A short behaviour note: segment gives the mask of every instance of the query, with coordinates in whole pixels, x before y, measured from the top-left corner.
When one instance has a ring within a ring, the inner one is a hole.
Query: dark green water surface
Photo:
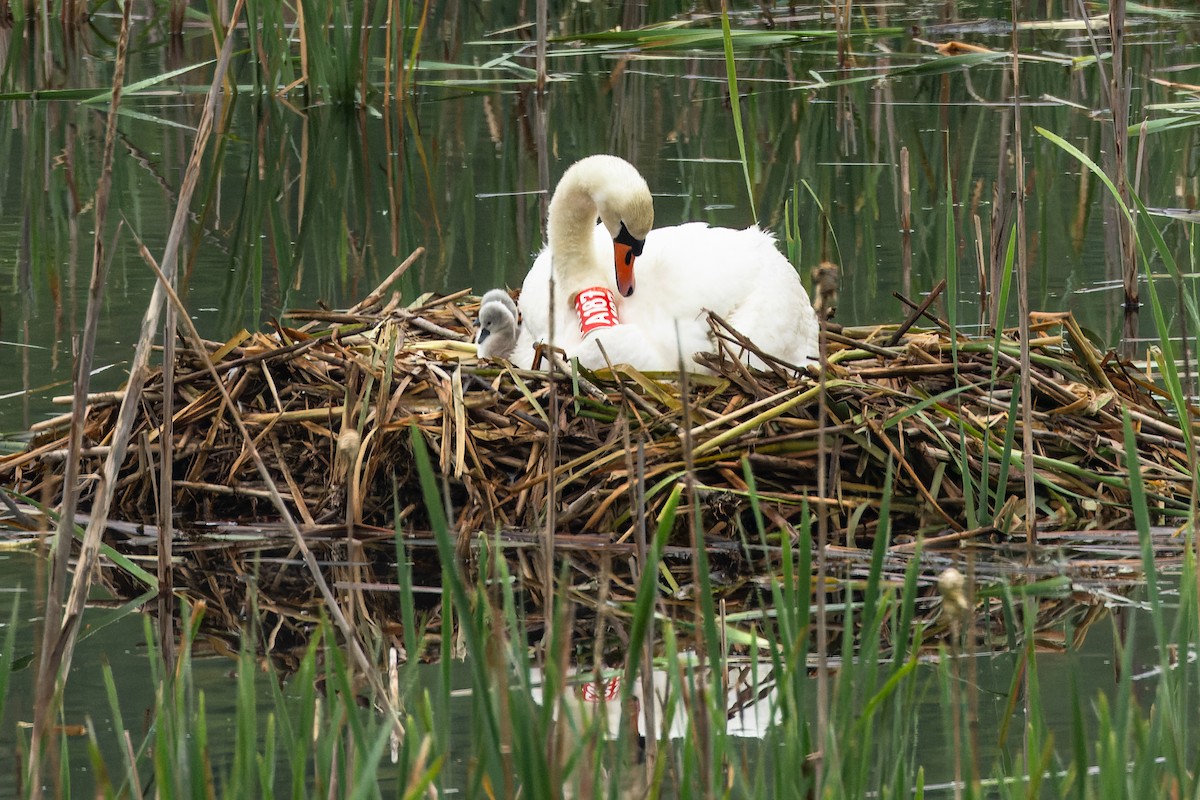
[[[372,93],[358,106],[293,92],[283,100],[256,92],[255,61],[244,51],[233,60],[237,95],[227,95],[190,209],[180,266],[188,306],[202,334],[217,340],[301,306],[351,306],[419,245],[428,251],[398,285],[404,295],[519,285],[540,244],[544,193],[574,159],[596,152],[615,152],[639,166],[654,191],[659,224],[697,220],[737,227],[758,223],[777,232],[804,278],[820,260],[834,260],[843,270],[838,320],[847,325],[900,322],[907,313],[892,292],[918,297],[953,270],[959,293],[951,299],[961,326],[980,321],[979,272],[991,273],[993,229],[1008,231],[1011,217],[992,225],[995,191],[1010,209],[1012,147],[1000,147],[1012,115],[1009,59],[939,67],[929,43],[952,39],[1008,50],[1011,36],[981,27],[941,32],[938,23],[1008,18],[1009,2],[862,6],[863,19],[882,32],[852,40],[853,58],[840,67],[835,39],[808,35],[737,50],[737,68],[749,158],[752,210],[733,127],[724,57],[719,47],[607,50],[568,41],[551,43],[551,83],[540,100],[527,80],[533,49],[511,3],[433,3],[412,94],[399,107]],[[99,174],[107,103],[28,97],[33,89],[81,87],[103,93],[111,80],[112,19],[98,18],[84,45],[69,46],[54,31],[52,66],[44,67],[32,32],[0,29],[0,144],[0,434],[17,439],[38,421],[67,410],[50,399],[69,394],[74,342],[83,324],[93,247],[93,194]],[[1033,127],[1050,129],[1099,162],[1111,145],[1103,80],[1087,30],[1078,27],[1021,32],[1022,138],[1027,174],[1031,306],[1073,312],[1104,344],[1118,345],[1124,321],[1119,273],[1111,261],[1101,183]],[[207,66],[177,75],[124,102],[118,128],[110,215],[103,233],[110,262],[92,389],[117,389],[123,379],[154,278],[137,251],[138,236],[161,258],[212,70]],[[1131,121],[1178,119],[1179,126],[1128,140],[1142,200],[1153,209],[1195,207],[1200,157],[1194,112],[1170,106],[1197,98],[1169,83],[1200,84],[1200,18],[1131,13],[1125,60],[1131,76]],[[81,643],[67,689],[67,722],[92,718],[115,764],[117,759],[98,663],[112,663],[131,727],[150,703],[141,621],[128,617]],[[1112,627],[1101,623],[1080,652],[1048,656],[1041,673],[1048,718],[1069,726],[1071,673],[1089,693],[1112,686]],[[675,4],[554,3],[553,32],[562,37],[683,18]],[[21,597],[18,656],[30,653],[40,604],[33,555],[0,551],[0,621]],[[197,29],[174,54],[149,31],[136,40],[131,82],[211,58],[211,36]],[[15,719],[30,719],[31,669],[16,673],[0,740],[0,795],[9,794]],[[233,709],[229,661],[215,658],[197,662],[198,679],[210,685],[209,713]],[[985,713],[1000,714],[1013,660],[1006,656],[980,662]],[[1196,272],[1191,226],[1157,219],[1184,272]],[[776,8],[773,33],[833,27],[817,9],[799,5],[796,18]],[[910,163],[911,241],[902,236],[901,152]],[[737,13],[734,30],[768,31],[761,11]],[[382,36],[371,43],[370,75],[381,79]],[[1143,338],[1153,331],[1148,313],[1132,325]],[[943,719],[930,690],[930,724]],[[1109,40],[1099,29],[1095,46],[1106,52]]]
[[[852,63],[839,70],[834,40],[807,36],[776,47],[739,48],[737,62],[755,213],[751,213],[732,122],[723,56],[718,48],[604,51],[565,43],[551,46],[552,83],[540,104],[529,83],[511,83],[531,65],[531,49],[504,31],[519,20],[490,5],[480,11],[449,4],[435,11],[425,45],[432,66],[412,73],[417,85],[401,114],[375,96],[357,108],[291,95],[286,103],[255,92],[254,63],[245,53],[234,60],[238,94],[228,98],[194,198],[181,261],[188,304],[203,335],[219,339],[294,307],[352,305],[418,245],[428,253],[400,285],[406,294],[519,284],[541,242],[542,162],[549,187],[576,158],[603,150],[624,156],[641,168],[656,195],[656,220],[662,225],[697,219],[728,226],[764,225],[792,242],[801,275],[824,258],[840,264],[843,277],[838,319],[844,324],[898,322],[906,312],[891,293],[921,294],[957,265],[959,324],[978,322],[979,247],[991,262],[993,191],[1011,195],[1011,182],[996,184],[998,163],[1008,169],[1013,149],[1000,150],[1000,131],[1011,123],[1008,59],[944,68],[931,53],[945,12],[875,9],[872,28],[903,31],[854,39]],[[20,99],[0,102],[0,363],[0,432],[15,433],[54,412],[48,398],[67,393],[73,338],[82,324],[92,253],[92,208],[105,122],[105,103]],[[1033,30],[1022,35],[1022,128],[1027,169],[1031,304],[1036,309],[1074,311],[1104,342],[1115,343],[1121,329],[1119,274],[1105,260],[1104,188],[1063,151],[1032,131],[1036,125],[1053,131],[1099,162],[1106,147],[1105,99],[1086,30]],[[136,251],[136,234],[161,258],[211,67],[178,74],[123,104],[105,240],[111,259],[94,388],[118,387],[154,277]],[[1189,97],[1153,80],[1200,83],[1194,58],[1198,24],[1143,15],[1129,25],[1127,63],[1132,68],[1132,121],[1194,118],[1155,106]],[[1149,207],[1186,207],[1197,197],[1196,127],[1187,125],[1147,137],[1140,193]],[[32,45],[15,30],[0,32],[9,59],[0,90],[26,91],[44,84],[105,88],[111,50],[67,50],[47,78],[28,65]],[[186,37],[182,58],[147,43],[134,54],[131,80],[148,78],[211,55],[208,36]],[[631,23],[607,5],[588,2],[555,19],[556,34],[581,34]],[[901,236],[901,151],[910,162],[911,245]],[[774,32],[833,28],[811,8],[791,21],[776,18]],[[962,21],[1006,16],[1006,3],[960,4],[954,16]],[[1008,49],[1007,35],[961,32],[954,36],[989,48]],[[1186,226],[1162,226],[1187,266]],[[657,5],[637,10],[643,24],[675,18]],[[752,13],[734,19],[740,29],[763,31],[763,17]],[[953,251],[947,252],[947,203],[955,228]],[[503,57],[516,67],[468,70]],[[879,78],[814,89],[815,82],[871,78]],[[1008,231],[1012,218],[1008,202],[997,230]],[[799,222],[793,228],[784,217],[790,203]]]

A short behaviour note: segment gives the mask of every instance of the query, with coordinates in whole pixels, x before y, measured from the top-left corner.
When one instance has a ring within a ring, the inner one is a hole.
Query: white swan
[[[511,358],[517,342],[519,326],[517,306],[507,292],[502,289],[491,289],[481,298],[478,316],[478,329],[475,339],[478,346],[478,354],[480,358]]]
[[[774,237],[754,227],[743,230],[710,227],[702,222],[652,230],[653,214],[651,194],[644,179],[630,163],[610,155],[595,155],[578,161],[566,171],[555,190],[549,208],[547,244],[526,277],[520,298],[522,325],[512,359],[519,367],[530,367],[536,342],[551,343],[593,370],[606,365],[599,344],[613,364],[623,363],[648,371],[677,371],[680,360],[688,371],[708,372],[691,358],[695,352],[717,350],[705,313],[711,310],[766,353],[798,366],[818,357],[818,321],[795,269],[776,247]],[[554,325],[551,337],[550,278],[554,284]],[[753,366],[764,366],[758,358],[747,354],[742,358]]]

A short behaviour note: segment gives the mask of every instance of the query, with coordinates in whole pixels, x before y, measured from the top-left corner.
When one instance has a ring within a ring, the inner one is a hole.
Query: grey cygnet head
[[[489,290],[481,299],[476,338],[480,358],[510,358],[515,348],[519,327],[517,306],[507,292],[501,289]]]

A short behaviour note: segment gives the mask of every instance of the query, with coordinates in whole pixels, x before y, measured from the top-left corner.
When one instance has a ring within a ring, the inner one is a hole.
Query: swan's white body
[[[525,279],[519,301],[523,325],[511,360],[519,366],[530,367],[535,342],[551,343],[593,370],[607,365],[600,344],[612,364],[624,363],[646,371],[678,371],[680,363],[690,372],[707,371],[691,358],[697,352],[717,350],[706,315],[711,310],[765,352],[797,367],[818,356],[818,321],[796,271],[775,246],[774,237],[754,227],[743,230],[710,227],[704,222],[651,230],[653,216],[650,194],[644,180],[630,164],[614,156],[592,156],[574,164],[561,179],[549,207],[548,242]],[[620,324],[582,334],[573,299],[580,291],[600,286],[614,291]],[[625,226],[633,239],[645,242],[636,262],[636,283],[617,281],[613,259],[620,263],[621,244],[613,245]],[[550,298],[552,277],[554,288],[554,324],[551,336]],[[763,366],[757,357],[743,355],[752,366]],[[621,297],[623,287],[632,293]]]

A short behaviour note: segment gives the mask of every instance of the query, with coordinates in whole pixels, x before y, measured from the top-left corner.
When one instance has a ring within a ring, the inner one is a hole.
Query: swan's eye
[[[619,233],[614,240],[617,243],[626,245],[630,250],[626,255],[626,263],[631,263],[632,258],[641,256],[645,242],[632,235],[623,220],[622,221]]]

